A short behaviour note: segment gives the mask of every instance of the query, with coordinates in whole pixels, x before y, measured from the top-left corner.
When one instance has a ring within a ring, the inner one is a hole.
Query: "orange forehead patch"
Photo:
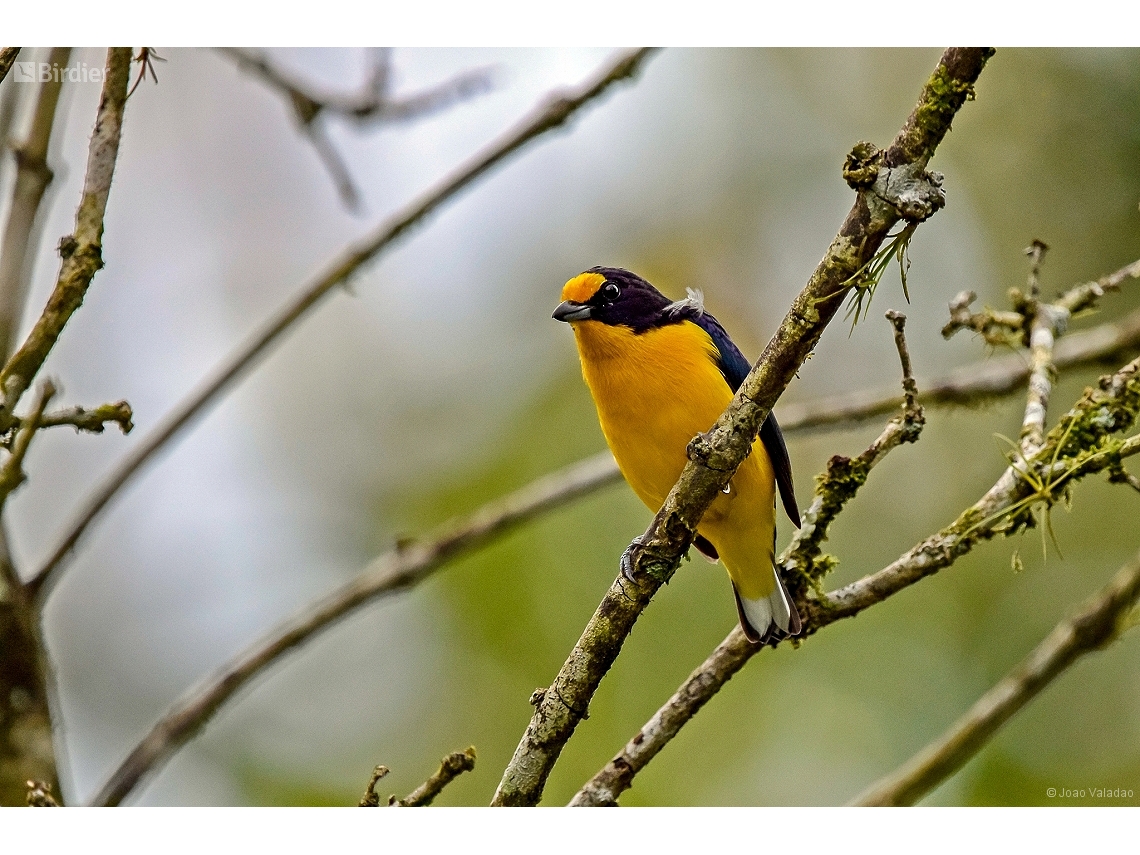
[[[562,291],[562,299],[580,303],[588,302],[595,294],[605,280],[604,276],[595,272],[585,272],[567,281]]]

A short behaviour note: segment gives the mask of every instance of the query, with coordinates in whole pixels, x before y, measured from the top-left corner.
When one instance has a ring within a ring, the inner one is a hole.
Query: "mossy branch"
[[[1115,640],[1127,626],[1126,619],[1140,597],[1140,554],[1120,570],[1109,584],[1086,604],[1076,615],[1063,621],[1008,675],[979,699],[947,732],[922,750],[895,771],[873,784],[851,803],[860,806],[891,806],[912,805],[958,771],[983,748],[1004,724],[1055,679],[1085,654],[1101,649]]]

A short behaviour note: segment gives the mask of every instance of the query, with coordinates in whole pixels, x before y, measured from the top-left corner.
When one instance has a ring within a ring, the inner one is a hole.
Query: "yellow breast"
[[[733,393],[715,363],[716,348],[708,334],[697,325],[687,321],[636,333],[628,328],[589,320],[573,323],[585,380],[595,401],[603,433],[626,480],[651,510],[657,511],[677,479],[686,461],[686,446],[694,436],[709,429],[729,404]],[[734,477],[734,483],[752,478],[758,455],[752,454]]]

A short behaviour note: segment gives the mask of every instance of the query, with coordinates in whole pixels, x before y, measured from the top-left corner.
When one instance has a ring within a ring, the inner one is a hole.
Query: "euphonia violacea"
[[[719,322],[704,309],[700,293],[690,291],[687,299],[673,302],[642,278],[624,269],[596,267],[567,281],[552,317],[572,325],[585,380],[595,402],[602,431],[624,477],[641,500],[656,513],[681,474],[690,440],[714,426],[751,368]],[[786,447],[776,419],[770,415],[763,425],[753,449],[702,518],[693,545],[711,561],[722,560],[732,582],[741,626],[747,637],[755,643],[800,633],[801,620],[774,567],[775,531],[775,490],[778,483],[786,512],[798,528],[800,520]]]

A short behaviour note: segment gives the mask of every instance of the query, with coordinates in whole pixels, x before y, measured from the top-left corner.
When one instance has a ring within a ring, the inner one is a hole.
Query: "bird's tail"
[[[769,595],[755,599],[742,598],[734,583],[733,589],[736,600],[741,626],[747,638],[754,643],[761,643],[799,634],[802,628],[801,619],[795,606],[777,575],[775,587]]]

